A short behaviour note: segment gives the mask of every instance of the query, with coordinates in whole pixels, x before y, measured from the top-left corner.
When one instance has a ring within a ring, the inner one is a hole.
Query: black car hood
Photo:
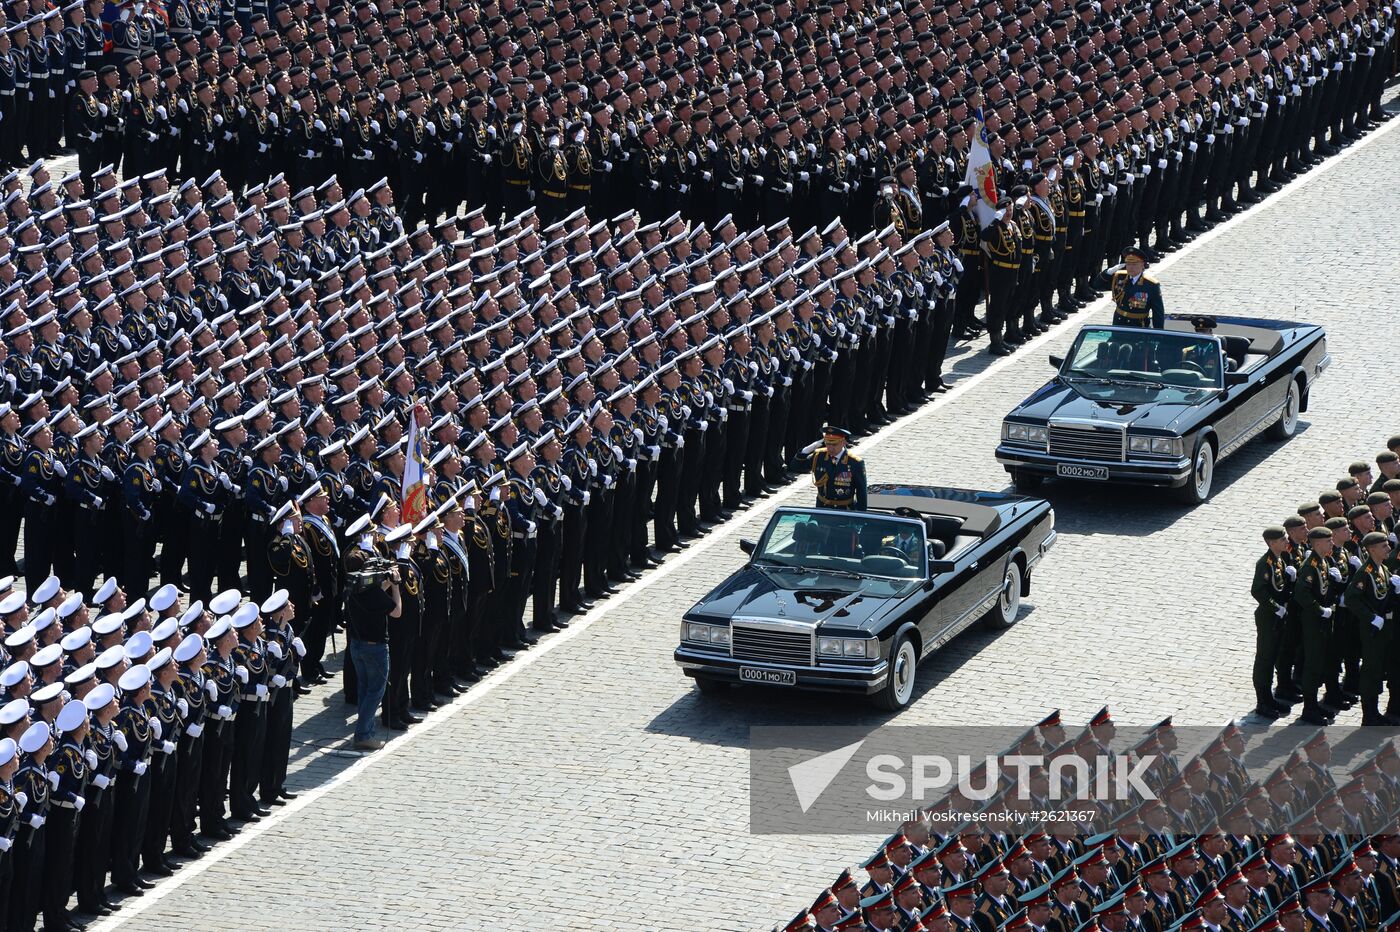
[[[1139,404],[1126,401],[1103,401],[1088,397],[1073,386],[1056,379],[1048,382],[1021,403],[1012,413],[1039,421],[1048,421],[1061,418],[1100,423],[1107,427],[1131,426],[1173,432],[1179,430],[1181,418],[1199,406],[1199,402],[1194,404],[1181,401],[1152,399],[1147,391],[1139,393],[1126,389],[1118,389],[1127,397],[1141,397]],[[1202,402],[1211,396],[1202,392],[1198,397]]]
[[[751,563],[713,590],[692,609],[692,613],[728,618],[758,618],[828,625],[856,629],[869,628],[888,609],[918,587],[919,580],[864,578],[859,579],[755,566]]]

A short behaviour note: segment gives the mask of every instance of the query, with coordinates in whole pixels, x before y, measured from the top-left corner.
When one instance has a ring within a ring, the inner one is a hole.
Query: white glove
[[[187,735],[192,738],[197,738],[201,735],[203,730],[202,725],[198,724],[191,724],[186,729]]]
[[[207,513],[213,515],[217,509],[215,505],[212,503],[205,502],[207,503],[202,503],[203,510]]]
[[[89,767],[96,767],[98,764],[98,759],[96,753],[90,749],[84,750],[84,757],[87,762]]]
[[[53,465],[54,471],[61,477],[66,477],[67,472],[66,468],[62,462],[56,459],[55,458]]]
[[[1333,566],[1334,567],[1329,567],[1328,572],[1329,577],[1336,581],[1340,582],[1342,578],[1340,571],[1337,567]]]
[[[85,799],[81,796],[79,796],[74,799],[73,805],[76,811],[81,811],[85,805]]]
[[[162,743],[162,752],[168,755],[174,753],[176,749],[176,745],[172,742],[167,740]]]
[[[30,817],[29,821],[29,825],[36,830],[43,827],[46,821],[45,817],[35,814]]]
[[[534,534],[537,530],[537,526],[536,522],[532,521],[527,521],[527,534]],[[612,477],[608,477],[610,481]]]
[[[287,682],[286,678],[282,674],[277,674],[272,677],[272,685],[277,688],[281,688],[285,686]]]
[[[283,652],[280,644],[274,641],[269,641],[267,647],[268,653],[274,658],[279,660],[283,658]]]
[[[1379,631],[1384,627],[1384,617],[1377,615],[1373,617],[1370,623],[1372,627]]]
[[[61,780],[59,774],[55,771],[51,771],[47,776],[48,782],[50,783],[54,790],[57,790]]]
[[[240,665],[235,668],[235,673],[240,682],[247,684],[249,681],[249,672],[246,667]]]
[[[258,698],[262,698],[268,696],[268,687],[264,684],[257,684],[255,688],[255,694]]]
[[[232,717],[232,711],[230,707],[226,705],[220,705],[217,710],[217,715],[220,719],[227,720]]]
[[[294,650],[299,657],[305,657],[306,651],[303,641],[298,637],[294,637],[291,643]]]
[[[153,479],[151,487],[153,491],[158,492],[162,491],[162,483],[157,479]]]
[[[590,457],[588,460],[588,466],[591,474],[596,476],[598,472],[598,467],[596,459]]]
[[[104,504],[104,500],[99,496],[93,496],[93,504],[95,508],[101,509]]]
[[[1400,591],[1400,575],[1396,575],[1392,574],[1389,578],[1392,586],[1398,591]]]
[[[182,717],[188,715],[188,704],[186,700],[182,698],[179,698],[176,703],[177,709]]]
[[[560,475],[561,483],[564,489],[567,491],[571,490],[572,484],[570,477],[566,475]]]
[[[1332,607],[1325,607],[1321,609],[1321,614],[1323,618],[1330,618],[1333,616],[1334,610]]]
[[[282,491],[286,491],[288,488],[288,482],[287,477],[283,476],[279,478],[279,484]]]
[[[27,794],[22,791],[18,791],[13,794],[13,798],[18,808],[22,810],[27,805],[28,799]]]
[[[153,716],[148,719],[154,738],[159,739],[162,737],[162,726],[160,720]]]
[[[1348,556],[1348,564],[1354,569],[1359,569],[1361,565],[1361,560],[1357,555],[1353,554]]]
[[[109,787],[112,780],[108,776],[101,774],[97,774],[92,779],[93,784],[100,789],[105,789]]]
[[[125,752],[128,748],[128,743],[123,732],[118,731],[114,731],[112,736],[113,742],[119,750]]]
[[[1276,609],[1275,613],[1277,617],[1282,618],[1286,615],[1286,607],[1282,605],[1278,605]]]
[[[110,468],[105,465],[101,467],[101,474],[103,479],[107,481],[115,481],[115,475]]]
[[[135,775],[140,776],[145,774],[148,768],[148,762],[142,761],[136,764],[133,771]]]
[[[1290,565],[1284,568],[1285,575],[1291,580],[1295,580],[1297,576],[1297,572],[1296,567]]]
[[[546,496],[542,489],[537,487],[534,489],[533,496],[534,500],[541,506],[547,505],[548,501]]]
[[[588,505],[591,499],[591,492],[586,489],[583,493],[583,500],[582,502],[584,506]]]
[[[232,490],[232,484],[230,478],[227,473],[220,472],[219,477],[219,483],[227,490]]]
[[[218,697],[218,688],[216,682],[211,679],[206,682],[205,690],[210,700],[216,700]]]

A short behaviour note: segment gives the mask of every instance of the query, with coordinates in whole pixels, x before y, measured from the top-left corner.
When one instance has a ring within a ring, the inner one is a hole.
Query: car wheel
[[[1279,419],[1269,429],[1268,433],[1270,438],[1277,441],[1284,441],[1292,437],[1297,429],[1298,421],[1301,405],[1301,393],[1296,380],[1292,380],[1289,384],[1286,398]]]
[[[709,696],[715,695],[727,691],[729,684],[716,678],[701,675],[693,678],[696,687],[701,694]]]
[[[1214,446],[1203,437],[1198,442],[1197,448],[1192,460],[1192,468],[1185,485],[1177,491],[1185,503],[1193,505],[1202,504],[1209,499],[1213,484],[1215,457]]]
[[[877,696],[877,703],[881,708],[892,711],[897,711],[906,707],[912,701],[918,662],[918,653],[913,640],[906,635],[900,638],[895,644],[890,655],[890,671],[884,687]]]
[[[1015,624],[1018,619],[1021,601],[1022,575],[1019,563],[1014,559],[1008,561],[1004,574],[1002,586],[993,609],[988,615],[986,621],[987,627],[995,629],[1005,629]]]
[[[1044,477],[1019,469],[1012,472],[1012,484],[1016,492],[1023,494],[1033,493],[1039,489],[1044,481]]]

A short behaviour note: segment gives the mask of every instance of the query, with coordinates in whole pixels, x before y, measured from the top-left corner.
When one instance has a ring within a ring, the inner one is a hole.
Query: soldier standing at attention
[[[1104,270],[1100,278],[1108,284],[1115,304],[1113,326],[1164,328],[1165,314],[1160,285],[1157,280],[1145,274],[1146,259],[1143,250],[1132,247],[1123,252],[1123,265]]]
[[[811,469],[814,483],[817,489],[817,507],[864,511],[867,503],[866,475],[863,460],[848,450],[849,429],[828,425],[823,431],[823,445],[813,452]]]
[[[1262,534],[1268,550],[1256,563],[1251,592],[1255,601],[1256,645],[1253,672],[1253,682],[1256,695],[1256,715],[1272,720],[1285,713],[1288,709],[1273,698],[1272,683],[1282,632],[1288,612],[1294,580],[1298,572],[1285,555],[1288,542],[1286,529],[1279,527],[1268,527]]]
[[[1342,588],[1340,572],[1331,563],[1333,545],[1331,531],[1324,527],[1316,527],[1309,532],[1308,537],[1312,552],[1300,571],[1293,598],[1301,617],[1302,645],[1302,676],[1300,685],[1304,696],[1304,705],[1301,720],[1309,724],[1324,725],[1331,723],[1333,717],[1319,705],[1317,691],[1327,681],[1330,693],[1335,694],[1335,653],[1332,643],[1332,616]]]

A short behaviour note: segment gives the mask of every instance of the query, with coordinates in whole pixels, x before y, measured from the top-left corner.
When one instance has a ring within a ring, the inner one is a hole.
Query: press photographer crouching
[[[389,619],[397,619],[401,616],[400,577],[398,565],[374,551],[356,549],[347,558],[346,618],[350,661],[355,667],[358,697],[358,710],[354,746],[356,750],[370,751],[382,748],[385,742],[375,739],[375,718],[386,689],[389,673]]]

